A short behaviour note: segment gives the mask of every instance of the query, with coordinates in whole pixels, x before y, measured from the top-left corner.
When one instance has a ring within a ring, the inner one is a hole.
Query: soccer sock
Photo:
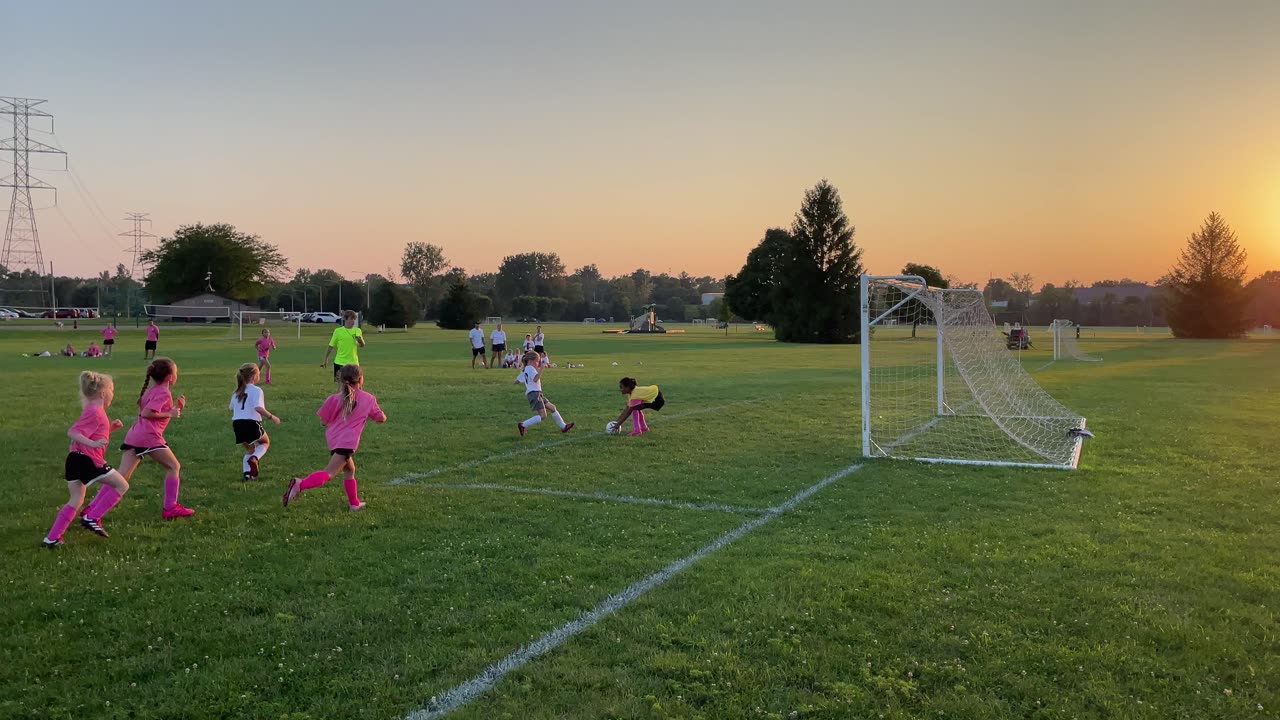
[[[360,500],[358,494],[357,480],[353,477],[348,479],[344,479],[344,487],[348,500],[350,506],[355,506],[360,504]]]
[[[261,444],[258,444],[253,451],[252,455],[260,459],[266,455],[269,446]]]
[[[250,472],[249,459],[254,455],[250,454],[245,454],[242,459],[242,472],[246,473]]]
[[[165,477],[164,482],[164,504],[163,509],[167,511],[173,508],[177,503],[180,484],[180,477]]]
[[[312,473],[301,481],[300,486],[300,490],[309,490],[327,483],[331,479],[329,474],[323,470]]]
[[[55,520],[47,536],[47,539],[54,540],[61,539],[67,528],[75,517],[77,507],[67,504],[62,507]]]
[[[121,497],[121,495],[114,487],[107,485],[103,485],[99,490],[84,513],[84,517],[96,520],[100,520],[105,514],[109,510],[114,507]]]
[[[643,432],[647,427],[645,423],[644,415],[642,410],[635,410],[632,415],[633,421],[633,431],[639,432]]]
[[[558,411],[557,412],[552,413],[552,417],[560,428],[563,429],[567,425]]]
[[[522,423],[525,427],[529,427],[538,424],[542,419],[541,415],[536,415],[526,420]]]

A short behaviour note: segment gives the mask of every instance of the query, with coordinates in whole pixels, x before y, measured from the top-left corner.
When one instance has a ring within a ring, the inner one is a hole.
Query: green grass
[[[586,368],[548,370],[545,391],[579,427],[570,443],[517,452],[563,439],[548,422],[521,441],[513,426],[528,410],[511,371],[470,371],[464,334],[426,328],[371,336],[361,359],[390,423],[367,428],[358,460],[365,513],[347,514],[340,482],[308,493],[286,511],[278,503],[287,477],[320,468],[327,456],[314,411],[332,387],[321,359],[326,329],[282,330],[268,406],[284,418],[258,483],[242,483],[226,407],[238,363],[252,359],[251,344],[228,340],[226,328],[165,329],[160,350],[178,362],[189,411],[167,434],[184,467],[182,501],[199,512],[187,521],[162,522],[160,468],[143,464],[129,494],[107,518],[110,540],[72,526],[59,552],[37,546],[66,495],[61,475],[66,429],[78,413],[75,377],[82,367],[109,368],[117,378],[116,416],[129,420],[143,368],[139,331],[122,332],[114,360],[21,358],[21,353],[88,343],[95,331],[0,330],[0,369],[10,378],[2,420],[5,512],[0,515],[0,718],[398,718],[617,591],[751,519],[748,514],[440,487],[475,482],[756,507],[774,505],[857,460],[857,348],[782,346],[755,332],[624,338],[579,325],[555,325],[547,343],[557,362],[586,362]],[[1275,718],[1280,707],[1280,454],[1280,342],[1182,342],[1119,331],[1086,334],[1081,346],[1104,363],[1056,363],[1035,378],[1097,431],[1077,473],[873,462],[504,679],[455,718]],[[598,431],[621,408],[615,380],[625,374],[661,384],[669,402],[646,438],[604,437]],[[1048,361],[1048,343],[1022,357],[1029,370]],[[393,477],[447,468],[418,482],[390,485]]]

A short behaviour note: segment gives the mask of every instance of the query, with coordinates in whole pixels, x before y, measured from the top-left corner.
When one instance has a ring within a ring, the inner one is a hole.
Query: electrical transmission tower
[[[144,238],[154,238],[154,235],[142,229],[143,224],[152,225],[147,213],[129,212],[126,220],[133,222],[133,229],[119,235],[132,238],[133,242],[132,248],[126,252],[131,253],[133,257],[130,273],[130,277],[136,279],[142,253],[144,252],[142,244]]]
[[[65,152],[29,137],[31,117],[48,118],[52,133],[53,115],[35,108],[47,101],[38,99],[7,97],[0,97],[0,114],[13,115],[13,136],[0,141],[0,150],[12,151],[13,173],[0,179],[0,187],[11,187],[13,191],[0,264],[11,271],[17,267],[32,268],[41,276],[45,271],[31,194],[32,190],[54,190],[56,203],[56,187],[30,176],[30,155],[35,152],[61,155],[65,159]]]

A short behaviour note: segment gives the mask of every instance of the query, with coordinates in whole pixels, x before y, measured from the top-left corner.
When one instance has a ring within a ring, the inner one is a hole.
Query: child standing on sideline
[[[107,324],[101,331],[104,338],[103,346],[105,356],[110,357],[111,355],[114,343],[114,338],[117,333],[117,329],[111,324]]]
[[[155,358],[148,367],[138,405],[139,411],[138,418],[127,433],[121,448],[123,452],[119,472],[128,480],[143,458],[147,456],[165,468],[163,518],[172,519],[190,516],[196,512],[177,503],[180,485],[180,463],[167,445],[164,434],[171,418],[180,417],[186,403],[185,396],[179,396],[175,402],[170,389],[177,382],[178,370],[174,362],[167,358]]]
[[[532,339],[534,345],[533,350],[546,361],[547,358],[545,348],[545,335],[542,330],[542,326],[538,325]]]
[[[665,399],[657,385],[645,386],[638,386],[634,378],[625,377],[619,381],[620,392],[628,398],[622,412],[616,421],[619,432],[628,417],[632,417],[632,436],[638,436],[649,430],[648,426],[644,418],[644,410],[649,409],[660,411],[665,404]]]
[[[523,353],[534,352],[534,345],[532,335],[526,334],[522,350]]]
[[[113,380],[109,375],[91,371],[83,371],[79,379],[82,413],[66,434],[72,440],[65,464],[65,477],[69,494],[68,502],[59,512],[52,527],[42,543],[44,547],[52,549],[64,545],[63,535],[83,503],[88,486],[95,482],[102,482],[101,488],[87,510],[80,524],[104,538],[109,536],[100,524],[101,517],[116,504],[129,488],[129,484],[122,475],[105,463],[105,448],[108,443],[110,433],[123,427],[121,420],[109,421],[106,412],[114,396]]]
[[[369,418],[380,424],[389,419],[379,406],[375,397],[362,389],[364,379],[361,368],[354,364],[347,364],[340,372],[341,391],[327,398],[317,413],[326,431],[326,439],[331,454],[327,467],[302,478],[292,478],[281,501],[286,507],[304,491],[322,486],[341,471],[350,511],[359,511],[367,505],[359,497],[353,457],[359,446],[363,429]]]
[[[542,371],[541,362],[537,353],[531,351],[523,356],[522,360],[524,367],[512,384],[525,384],[526,396],[530,408],[535,414],[517,425],[519,434],[524,437],[528,427],[539,423],[550,413],[562,432],[567,433],[574,427],[574,423],[566,423],[555,406],[543,394],[541,385]]]
[[[237,373],[237,388],[231,397],[230,406],[233,417],[233,431],[237,442],[243,446],[245,453],[242,463],[243,480],[257,479],[259,472],[259,462],[269,448],[269,438],[263,427],[263,419],[271,419],[278,426],[281,420],[265,409],[263,390],[256,385],[261,373],[256,365],[248,362],[240,367]]]
[[[469,332],[469,341],[472,353],[471,364],[473,371],[476,366],[477,359],[478,357],[481,367],[485,367],[485,353],[484,334],[479,321],[477,321]]]
[[[144,359],[155,359],[159,333],[158,327],[155,323],[154,319],[150,319],[146,331],[146,339],[144,348]]]
[[[269,329],[264,328],[261,333],[261,337],[254,343],[258,354],[258,366],[262,373],[265,384],[271,384],[271,366],[269,357],[272,350],[276,349],[277,345],[272,337]]]
[[[491,356],[489,365],[490,369],[497,368],[506,350],[506,335],[502,323],[498,323],[496,327],[492,332],[490,337],[491,343]]]

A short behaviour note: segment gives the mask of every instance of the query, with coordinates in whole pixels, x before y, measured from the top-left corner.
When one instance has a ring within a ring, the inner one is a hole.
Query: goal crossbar
[[[254,328],[267,326],[269,321],[277,321],[281,324],[295,325],[296,337],[302,338],[302,313],[281,311],[246,310],[239,312],[233,313],[233,318],[237,326],[237,335],[239,340],[245,340],[246,325],[248,326],[250,335],[256,334]]]

